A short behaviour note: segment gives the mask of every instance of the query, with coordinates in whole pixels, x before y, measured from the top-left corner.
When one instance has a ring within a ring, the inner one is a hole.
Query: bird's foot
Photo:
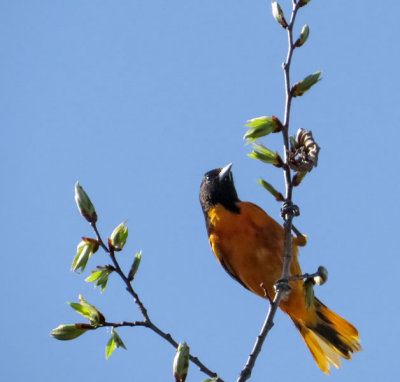
[[[289,280],[287,279],[279,279],[274,286],[276,293],[281,292],[282,294],[282,300],[287,300],[288,297],[290,292],[291,288],[289,285]]]
[[[285,201],[282,206],[281,210],[281,214],[282,218],[284,218],[289,214],[291,214],[293,216],[299,216],[300,214],[300,210],[298,206],[294,204],[290,201]]]

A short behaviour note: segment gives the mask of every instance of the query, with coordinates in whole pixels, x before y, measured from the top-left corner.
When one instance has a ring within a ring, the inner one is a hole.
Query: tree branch
[[[298,213],[297,207],[293,206],[292,199],[292,193],[293,187],[291,177],[291,172],[288,164],[289,150],[289,128],[290,114],[292,98],[290,80],[290,68],[292,57],[295,47],[293,43],[293,27],[299,7],[298,1],[292,0],[293,5],[290,22],[287,27],[288,39],[288,51],[286,60],[282,66],[284,73],[286,99],[285,104],[283,130],[282,131],[284,146],[284,165],[283,167],[286,193],[285,200],[281,210],[284,221],[284,230],[285,234],[284,243],[284,259],[281,278],[276,285],[276,293],[273,301],[270,305],[264,323],[245,366],[241,372],[237,382],[243,382],[249,379],[255,364],[257,358],[261,351],[264,341],[274,324],[273,320],[281,300],[290,290],[288,277],[290,264],[292,255],[292,237],[291,233],[292,227],[292,220]]]
[[[125,284],[128,292],[132,296],[144,319],[143,321],[139,321],[129,322],[125,321],[118,323],[103,323],[101,327],[105,326],[118,327],[127,326],[131,327],[138,326],[142,326],[150,329],[169,343],[175,348],[177,348],[179,344],[173,338],[170,334],[163,331],[151,321],[147,309],[144,305],[139,296],[134,290],[131,283],[123,272],[116,258],[114,249],[111,245],[107,247],[104,243],[98,230],[95,221],[90,223],[96,234],[97,239],[100,245],[109,255],[113,263],[115,272],[119,275]],[[206,367],[198,358],[193,356],[190,353],[189,358],[194,364],[198,366],[201,371],[212,378],[217,378],[216,382],[224,382],[217,374]]]
[[[132,327],[141,326],[146,327],[147,325],[148,324],[144,321],[133,321],[135,322],[121,321],[123,322],[115,323],[109,322],[105,322],[99,326],[97,327],[115,327],[113,328],[120,327]]]

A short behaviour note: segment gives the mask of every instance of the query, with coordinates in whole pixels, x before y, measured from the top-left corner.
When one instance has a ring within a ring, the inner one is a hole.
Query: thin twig
[[[151,321],[147,310],[139,296],[134,290],[129,280],[122,270],[116,258],[114,250],[112,246],[107,247],[104,243],[98,230],[95,222],[92,222],[91,225],[95,232],[100,245],[109,255],[114,265],[115,272],[119,275],[125,284],[128,292],[133,298],[143,316],[144,320],[142,321],[128,322],[126,321],[118,323],[104,323],[100,326],[111,326],[115,327],[130,326],[130,327],[139,326],[147,327],[171,344],[175,348],[177,348],[179,344],[173,338],[170,334],[163,331]],[[189,358],[193,363],[199,367],[201,371],[212,378],[217,378],[216,382],[224,382],[217,374],[206,367],[198,358],[193,356],[190,353]]]
[[[131,284],[121,269],[116,259],[114,249],[111,247],[108,248],[104,243],[97,228],[96,223],[92,221],[91,225],[96,233],[97,239],[101,247],[109,254],[112,261],[114,265],[115,270],[118,274],[123,280],[126,285],[126,288],[133,297],[140,310],[146,321],[150,321],[147,311],[140,299],[138,295],[133,289]]]
[[[147,323],[144,321],[136,321],[132,322],[122,321],[123,322],[115,323],[105,322],[98,327],[133,327],[140,326],[147,327]]]
[[[298,1],[292,0],[293,7],[290,22],[287,28],[288,38],[288,51],[286,60],[283,64],[285,83],[286,100],[285,105],[283,129],[282,131],[284,144],[284,164],[283,168],[284,174],[286,195],[284,204],[282,208],[282,213],[284,220],[284,230],[285,234],[284,243],[284,259],[281,278],[276,285],[276,293],[273,302],[270,304],[269,309],[260,333],[249,356],[246,364],[236,382],[243,382],[249,379],[258,356],[261,351],[264,341],[274,324],[273,320],[282,298],[290,289],[288,283],[289,269],[292,253],[292,236],[291,234],[293,217],[296,215],[296,210],[292,204],[292,191],[293,187],[291,179],[291,172],[288,164],[289,142],[289,125],[291,105],[292,98],[290,80],[290,66],[293,53],[295,47],[293,43],[293,27],[299,7]]]
[[[297,236],[299,237],[304,236],[292,223],[292,230],[296,235]]]
[[[290,276],[288,279],[289,281],[306,280],[310,280],[315,278],[316,277],[320,276],[320,274],[317,270],[317,272],[309,274],[310,273],[306,273],[299,275]]]

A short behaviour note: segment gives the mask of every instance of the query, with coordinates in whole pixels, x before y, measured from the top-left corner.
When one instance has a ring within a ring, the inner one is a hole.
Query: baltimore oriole
[[[225,167],[212,170],[206,173],[203,178],[200,191],[200,201],[205,217],[211,247],[218,260],[228,273],[243,286],[259,296],[266,298],[273,299],[275,292],[274,286],[281,276],[284,250],[284,230],[282,226],[268,215],[265,211],[253,203],[240,201],[235,188],[231,171],[231,163]],[[307,345],[318,366],[324,373],[329,374],[331,364],[337,368],[341,365],[340,357],[351,360],[351,355],[361,349],[358,331],[354,326],[329,309],[316,298],[312,304],[307,307],[303,280],[290,281],[291,290],[287,300],[281,302],[280,307],[293,321]],[[298,259],[298,244],[293,237],[292,258],[290,268],[290,275],[302,275]]]

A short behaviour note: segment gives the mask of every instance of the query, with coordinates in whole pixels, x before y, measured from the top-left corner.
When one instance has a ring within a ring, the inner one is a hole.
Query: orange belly
[[[274,286],[281,276],[282,271],[284,248],[284,231],[283,227],[257,206],[248,202],[240,202],[240,214],[231,212],[218,205],[209,212],[209,223],[210,243],[213,251],[219,261],[227,271],[233,277],[254,293],[264,298],[273,299],[275,295]],[[295,281],[290,283],[291,289],[288,299],[280,304],[281,309],[292,316],[304,318],[310,315],[305,306],[305,300],[303,286],[303,281]],[[300,275],[301,271],[297,257],[297,246],[293,243],[293,254],[290,269],[290,275]]]

